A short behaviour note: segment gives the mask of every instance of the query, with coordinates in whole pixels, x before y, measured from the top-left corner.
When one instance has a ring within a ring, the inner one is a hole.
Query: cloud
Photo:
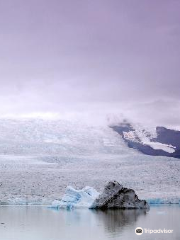
[[[142,118],[150,122],[151,118],[177,125],[179,117],[177,113],[179,107],[180,71],[179,67],[180,57],[180,30],[179,1],[169,1],[165,0],[155,1],[108,1],[104,0],[90,1],[73,1],[39,0],[25,1],[19,0],[15,2],[10,0],[3,0],[0,4],[0,115],[14,114],[19,115],[40,113],[44,114],[49,113],[70,116],[86,116],[91,113],[90,117],[110,114],[119,115],[126,115],[135,119]]]

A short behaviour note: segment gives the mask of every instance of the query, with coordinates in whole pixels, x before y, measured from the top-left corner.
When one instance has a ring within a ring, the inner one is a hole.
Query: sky
[[[174,0],[64,0],[0,0],[0,116],[36,116],[40,115],[49,116],[66,116],[73,119],[75,115],[87,119],[93,119],[104,116],[131,118],[137,121],[151,122],[176,126],[180,126],[180,66],[180,0]]]

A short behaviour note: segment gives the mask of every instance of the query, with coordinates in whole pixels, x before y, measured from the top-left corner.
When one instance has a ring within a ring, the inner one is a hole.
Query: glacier
[[[76,189],[82,189],[86,186],[91,186],[99,192],[103,189],[104,183],[115,179],[124,186],[134,189],[139,197],[143,199],[149,199],[150,203],[157,202],[161,202],[172,203],[179,202],[180,196],[179,185],[180,187],[180,160],[171,157],[161,156],[153,156],[143,155],[134,149],[128,148],[120,135],[107,126],[92,126],[81,123],[57,120],[52,121],[39,119],[33,120],[27,119],[23,120],[7,119],[0,119],[0,204],[42,204],[50,205],[54,199],[61,200],[67,186],[69,185]]]
[[[180,198],[179,198],[173,197],[175,198],[166,198],[168,199],[164,198],[163,199],[159,198],[147,199],[147,202],[150,204],[148,205],[152,205],[167,204],[179,204],[180,206]]]

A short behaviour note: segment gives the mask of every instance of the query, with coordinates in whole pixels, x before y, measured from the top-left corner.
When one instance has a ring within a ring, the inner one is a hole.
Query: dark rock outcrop
[[[173,146],[177,149],[180,149],[180,131],[166,128],[164,127],[159,126],[157,127],[156,128],[157,137],[152,139],[152,141],[158,142],[166,144],[169,144]]]
[[[92,206],[92,208],[97,209],[148,209],[149,207],[148,203],[144,200],[139,200],[138,197],[133,189],[124,188],[122,185],[115,181],[111,182],[108,182],[104,189],[103,193],[99,195],[99,196],[94,202]]]
[[[156,127],[156,131],[157,137],[151,137],[151,134],[149,133],[144,129],[143,128],[142,133],[145,133],[146,137],[148,138],[150,142],[154,143],[158,143],[165,144],[172,146],[174,148],[174,152],[168,152],[163,149],[155,149],[149,145],[145,143],[143,143],[141,139],[139,137],[136,132],[136,130],[131,124],[126,121],[123,122],[115,126],[111,126],[112,129],[121,135],[122,138],[125,142],[129,148],[131,148],[135,149],[144,154],[154,156],[164,156],[171,157],[180,158],[180,131],[165,128],[160,126]],[[133,132],[134,137],[133,139],[125,137],[127,136],[125,135],[131,132]]]

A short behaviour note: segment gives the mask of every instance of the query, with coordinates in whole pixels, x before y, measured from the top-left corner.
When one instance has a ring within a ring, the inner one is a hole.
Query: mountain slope
[[[130,124],[129,122],[125,121],[121,123],[110,127],[116,132],[120,134],[123,140],[124,140],[128,147],[136,149],[140,152],[144,154],[155,156],[163,156],[180,158],[180,131],[164,128],[166,127],[159,127],[161,126],[156,127],[155,131],[149,131],[143,128],[142,126]]]

